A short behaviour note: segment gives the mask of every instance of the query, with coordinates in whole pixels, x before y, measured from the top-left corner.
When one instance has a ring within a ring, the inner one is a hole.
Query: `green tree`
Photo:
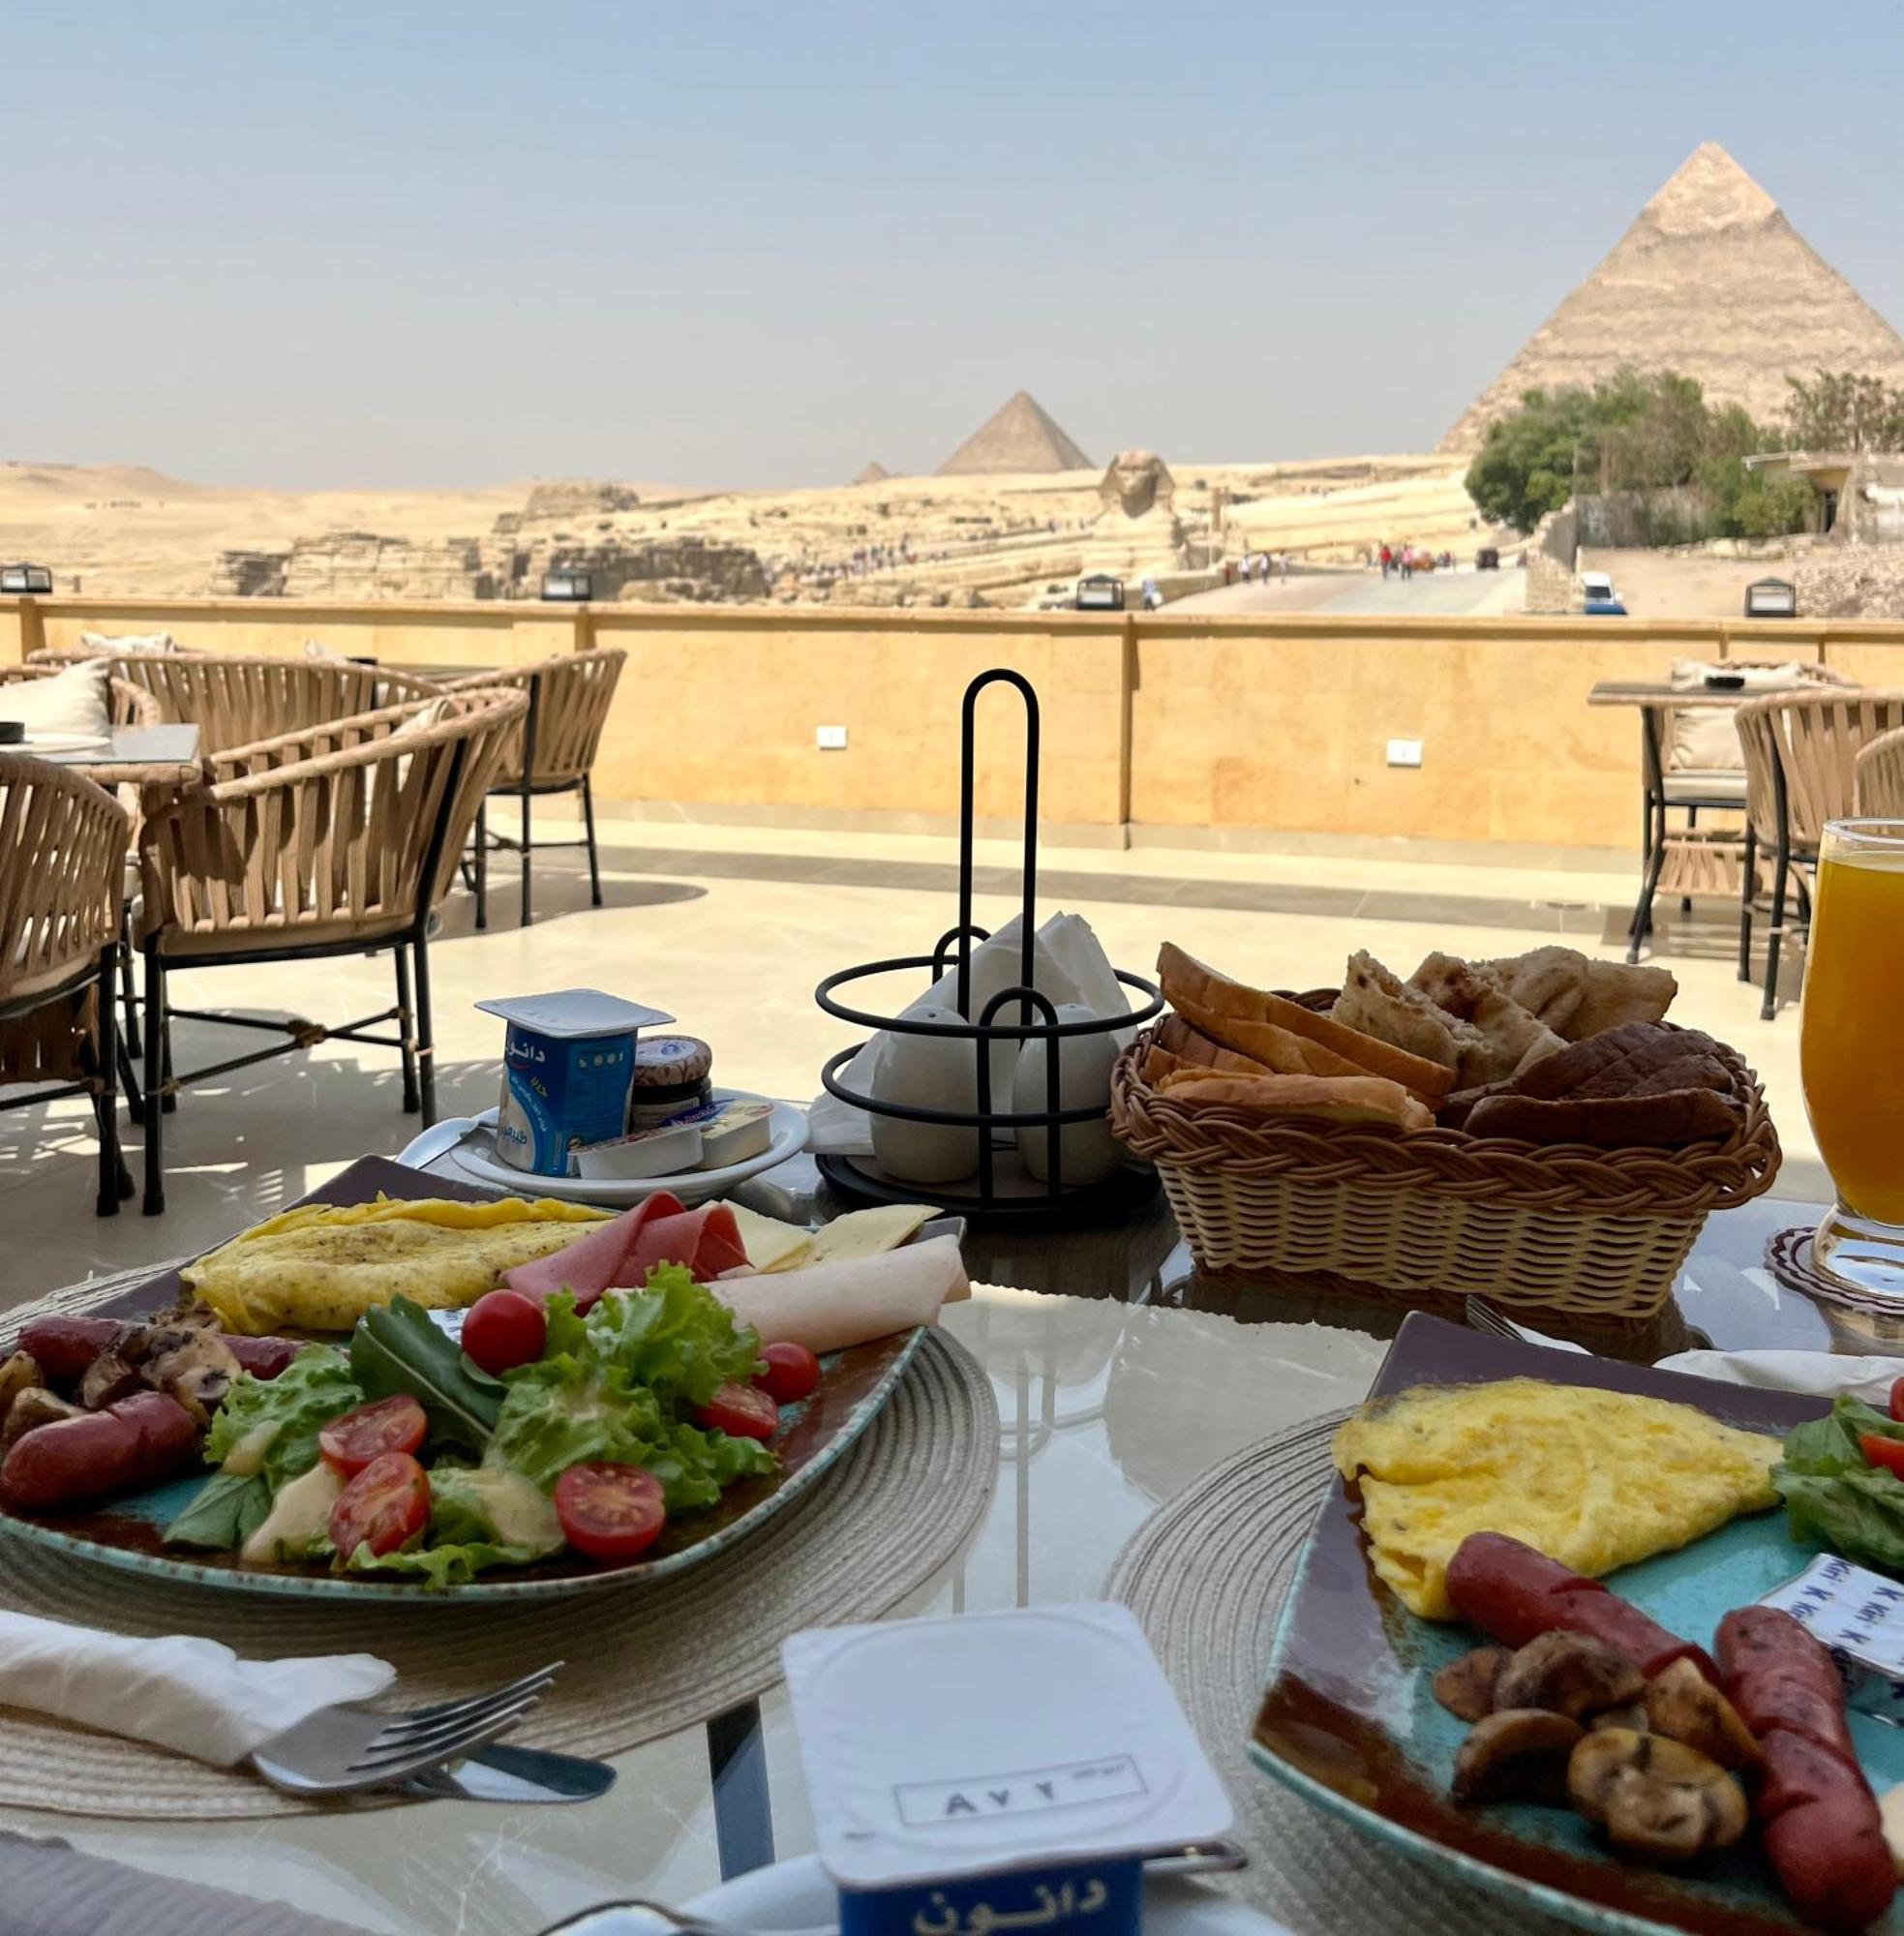
[[[1811,450],[1897,451],[1904,448],[1904,389],[1867,375],[1818,370],[1810,381],[1788,376],[1787,426],[1793,447]]]

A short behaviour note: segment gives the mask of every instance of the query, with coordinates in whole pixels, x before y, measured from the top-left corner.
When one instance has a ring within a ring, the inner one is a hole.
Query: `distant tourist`
[[[1154,611],[1160,608],[1163,602],[1160,590],[1154,577],[1146,576],[1142,582],[1141,590],[1142,603],[1144,611]]]
[[[1394,555],[1390,544],[1383,543],[1379,552],[1379,560],[1382,576],[1385,580],[1390,576],[1394,563]]]
[[[1414,551],[1411,544],[1405,543],[1401,549],[1399,561],[1401,577],[1405,582],[1410,580],[1413,574]]]
[[[1289,555],[1285,552],[1279,552],[1276,556],[1276,561],[1279,576],[1284,580],[1287,580],[1289,573]]]

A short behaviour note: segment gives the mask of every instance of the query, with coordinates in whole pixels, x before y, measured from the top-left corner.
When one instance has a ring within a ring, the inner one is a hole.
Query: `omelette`
[[[1412,1613],[1429,1619],[1454,1619],[1445,1581],[1447,1564],[1466,1534],[1486,1529],[1512,1535],[1585,1576],[1597,1577],[1701,1538],[1741,1513],[1769,1508],[1777,1500],[1768,1473],[1781,1453],[1781,1440],[1727,1426],[1691,1407],[1650,1398],[1519,1378],[1479,1385],[1415,1388],[1365,1407],[1340,1428],[1333,1442],[1334,1465],[1345,1480],[1360,1479],[1364,1528],[1375,1572]]]
[[[553,1199],[467,1202],[442,1199],[398,1200],[380,1196],[371,1203],[344,1206],[314,1204],[283,1212],[182,1269],[182,1280],[230,1332],[258,1336],[285,1327],[310,1331],[348,1331],[365,1312],[402,1294],[430,1309],[465,1307],[497,1285],[502,1271],[561,1249],[576,1239],[578,1225],[601,1221],[602,1212]]]

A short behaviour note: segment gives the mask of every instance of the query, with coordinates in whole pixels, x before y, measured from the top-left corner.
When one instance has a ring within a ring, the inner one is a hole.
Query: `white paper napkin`
[[[1812,1351],[1761,1349],[1733,1351],[1690,1350],[1659,1360],[1656,1368],[1752,1386],[1833,1397],[1843,1392],[1883,1409],[1887,1407],[1892,1382],[1904,1375],[1904,1359],[1879,1356],[1853,1356]]]
[[[167,1748],[216,1766],[234,1766],[266,1740],[324,1707],[371,1698],[384,1690],[396,1677],[393,1666],[367,1653],[250,1662],[220,1642],[194,1636],[126,1637],[13,1613],[0,1613],[0,1705],[21,1708]]]

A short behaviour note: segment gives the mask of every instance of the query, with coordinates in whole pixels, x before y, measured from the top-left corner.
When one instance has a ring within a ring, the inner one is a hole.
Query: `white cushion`
[[[110,666],[103,660],[76,663],[50,677],[8,681],[0,686],[0,718],[21,722],[30,736],[35,733],[73,733],[106,739],[112,730],[109,704]]]
[[[1743,771],[1744,759],[1732,706],[1680,708],[1674,715],[1672,742],[1665,752],[1668,772]],[[1762,693],[1795,688],[1812,681],[1806,667],[1796,661],[1774,666],[1746,666],[1676,657],[1671,666],[1670,683],[1680,690],[1703,691],[1708,674],[1726,674],[1741,681],[1733,691]]]
[[[389,737],[394,740],[415,738],[427,733],[443,723],[459,716],[459,710],[448,697],[440,697],[430,702],[395,727]]]
[[[316,639],[306,639],[303,650],[305,658],[315,663],[336,664],[343,665],[352,663],[348,657],[336,651]]]
[[[77,648],[83,652],[107,655],[142,652],[176,652],[181,650],[171,634],[162,631],[149,634],[106,635],[90,632],[80,632]]]

